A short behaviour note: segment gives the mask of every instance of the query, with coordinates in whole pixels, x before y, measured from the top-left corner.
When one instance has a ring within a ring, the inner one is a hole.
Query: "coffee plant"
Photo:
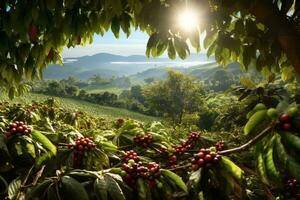
[[[124,199],[245,199],[250,198],[246,182],[247,173],[230,159],[228,155],[244,151],[254,146],[257,175],[262,184],[271,189],[273,195],[281,199],[292,198],[299,199],[300,162],[297,156],[300,150],[299,125],[299,114],[298,105],[282,102],[275,108],[268,108],[262,103],[257,104],[247,115],[248,121],[244,128],[244,132],[249,139],[245,144],[234,148],[225,147],[225,141],[214,141],[202,136],[202,132],[192,132],[186,135],[186,139],[173,138],[161,123],[144,124],[130,119],[119,119],[111,121],[91,117],[87,114],[70,111],[60,108],[58,103],[52,100],[48,100],[42,103],[36,103],[21,105],[1,103],[0,168],[0,195],[2,199],[111,199],[115,200]],[[66,117],[80,115],[80,118]],[[12,113],[12,111],[23,111]]]

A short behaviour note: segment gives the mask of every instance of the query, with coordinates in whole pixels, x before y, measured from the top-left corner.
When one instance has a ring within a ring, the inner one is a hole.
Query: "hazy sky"
[[[74,57],[78,57],[88,55],[93,55],[99,53],[109,53],[126,56],[131,55],[145,55],[147,40],[148,42],[148,34],[138,31],[133,31],[129,38],[126,38],[126,35],[120,30],[120,38],[116,39],[111,31],[108,31],[103,37],[96,35],[94,36],[94,40],[92,44],[85,46],[77,46],[74,48],[65,48],[62,54],[63,58]],[[191,52],[195,52],[193,50],[191,47]],[[163,58],[167,55],[162,55]]]
[[[98,53],[110,53],[120,55],[134,55],[132,54],[144,55],[145,53],[148,36],[146,33],[135,31],[134,30],[128,39],[126,36],[121,30],[120,34],[120,38],[118,39],[115,38],[112,32],[108,31],[103,37],[96,35],[94,36],[94,40],[92,44],[85,46],[77,46],[74,48],[65,49],[62,55],[64,58],[69,57],[77,57],[87,55],[92,55]]]

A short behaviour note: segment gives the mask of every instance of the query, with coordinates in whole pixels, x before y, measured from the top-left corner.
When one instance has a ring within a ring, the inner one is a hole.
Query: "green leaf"
[[[257,167],[258,173],[260,177],[262,182],[268,185],[269,185],[269,180],[268,182],[266,167],[264,161],[263,156],[261,152],[259,152],[257,158]]]
[[[244,128],[244,133],[247,135],[255,130],[258,126],[262,124],[263,121],[267,119],[267,110],[260,110],[258,111],[251,116]]]
[[[44,180],[43,182],[39,183],[31,189],[29,193],[26,195],[28,195],[28,199],[42,198],[45,193],[45,192],[49,186],[52,182],[51,180]]]
[[[168,43],[168,57],[171,59],[175,59],[176,57],[176,53],[174,45],[171,39]]]
[[[177,53],[181,59],[185,59],[187,57],[187,53],[186,50],[188,50],[188,47],[185,41],[182,41],[182,39],[177,37],[174,38],[174,43],[175,49]]]
[[[0,194],[5,194],[6,193],[8,189],[8,185],[5,179],[1,176],[0,177]]]
[[[107,183],[107,189],[110,196],[113,200],[124,200],[126,199],[124,195],[122,190],[119,185],[115,180],[115,179],[110,176],[105,176],[105,179]]]
[[[189,180],[192,184],[196,185],[200,182],[201,178],[201,176],[202,168],[201,168],[196,171],[192,173],[189,179]]]
[[[297,136],[289,132],[282,132],[281,136],[284,141],[286,142],[288,147],[290,148],[294,148],[296,151],[300,152],[300,138]]]
[[[6,154],[8,154],[8,150],[5,142],[5,136],[2,134],[0,134],[0,151],[2,151]]]
[[[161,169],[161,172],[164,177],[169,179],[173,182],[180,188],[184,191],[187,192],[188,190],[186,185],[183,181],[182,178],[173,172],[169,170],[163,169]]]
[[[277,155],[278,160],[279,160],[286,170],[289,173],[295,178],[299,181],[300,181],[300,164],[294,158],[287,154],[287,153],[281,141],[280,137],[277,137],[275,141],[276,142],[275,144]]]
[[[60,194],[62,197],[62,199],[83,200],[89,200],[88,194],[83,186],[83,185],[73,178],[69,176],[63,176],[61,180],[61,187]]]
[[[117,151],[118,147],[110,142],[101,142],[101,149],[102,147],[104,151],[115,152]]]
[[[147,199],[147,195],[146,188],[147,187],[144,180],[141,178],[139,178],[137,182],[138,186],[138,193],[139,199],[145,200]]]
[[[241,76],[243,77],[240,77],[240,81],[243,86],[249,89],[253,89],[256,88],[256,84],[249,79],[245,77]]]
[[[206,49],[216,40],[217,34],[217,33],[212,32],[208,32],[204,40],[204,48]]]
[[[101,178],[97,178],[94,183],[94,190],[98,198],[99,199],[104,200],[108,200],[107,185],[105,180],[102,176]]]
[[[274,157],[273,155],[274,139],[271,140],[271,144],[267,149],[267,151],[264,157],[265,159],[265,163],[267,174],[269,175],[268,178],[269,176],[271,181],[272,180],[276,183],[280,183],[281,181],[280,174],[275,165]],[[276,137],[275,135],[274,137]]]
[[[158,42],[158,32],[157,34],[156,32],[152,34],[149,38],[147,43],[146,52],[147,57],[150,57],[150,53],[152,52],[152,49],[155,49]]]
[[[116,38],[119,38],[120,26],[119,19],[116,17],[114,17],[112,18],[111,29],[113,33]]]
[[[34,130],[33,129],[32,134],[33,139],[41,144],[47,149],[54,155],[56,154],[56,148],[48,138],[44,135],[38,131]]]
[[[163,41],[160,41],[158,45],[157,46],[157,51],[156,52],[157,56],[160,56],[164,53],[168,46],[167,42]]]
[[[196,48],[196,52],[200,52],[201,48],[200,47],[200,36],[198,30],[193,31],[189,36],[189,39],[193,47]]]
[[[277,109],[279,113],[286,112],[289,106],[289,103],[286,101],[282,101],[276,106],[276,110]]]
[[[21,187],[21,185],[22,183],[20,178],[19,177],[15,179],[11,182],[10,183],[8,187],[8,196],[10,200],[11,198],[11,200],[15,198]]]
[[[243,170],[234,163],[227,157],[223,156],[221,160],[221,162],[224,167],[229,173],[233,175],[233,178],[234,176],[236,180],[241,181],[242,178],[244,173]]]
[[[282,70],[281,76],[282,80],[287,81],[291,80],[294,76],[295,72],[293,67],[283,67]]]
[[[46,191],[47,197],[47,199],[50,200],[59,200],[61,199],[59,193],[57,191],[57,187],[54,187],[57,185],[52,185],[51,187],[47,187],[47,193]]]

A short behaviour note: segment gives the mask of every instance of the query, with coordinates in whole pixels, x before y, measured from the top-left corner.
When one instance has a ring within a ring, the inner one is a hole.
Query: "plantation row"
[[[271,191],[273,195],[281,199],[299,198],[300,161],[297,155],[300,151],[300,145],[299,130],[300,130],[298,105],[282,102],[275,108],[268,108],[263,104],[257,104],[253,110],[247,114],[248,122],[244,128],[244,132],[250,140],[245,144],[236,148],[226,149],[225,141],[214,141],[204,136],[199,132],[187,132],[183,134],[186,138],[174,137],[170,129],[158,122],[146,124],[129,119],[108,120],[101,118],[92,117],[82,112],[69,111],[61,108],[52,98],[42,103],[35,102],[25,105],[2,102],[0,106],[0,161],[0,199],[76,199],[80,200],[91,199],[111,199],[115,200],[128,199],[255,199],[258,195],[249,181],[250,174],[245,172],[226,155],[246,150],[255,144],[255,151],[256,167],[255,180],[261,182]]]

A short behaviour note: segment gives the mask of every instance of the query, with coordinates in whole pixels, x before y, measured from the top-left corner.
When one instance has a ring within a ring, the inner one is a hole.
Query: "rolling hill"
[[[72,110],[77,110],[85,112],[93,116],[101,117],[114,118],[120,118],[118,117],[126,118],[130,118],[141,121],[145,122],[149,122],[161,120],[160,118],[153,117],[130,111],[125,109],[119,108],[115,108],[91,103],[84,101],[67,98],[53,97],[54,98],[60,101],[61,107]],[[34,100],[35,101],[43,101],[53,96],[50,96],[41,94],[29,93],[19,97],[14,98],[16,99],[10,100],[5,96],[0,96],[0,102],[3,101],[9,101],[15,103],[30,103]]]
[[[122,56],[105,53],[101,53],[90,56],[86,56],[75,58],[68,58],[64,59],[64,66],[56,65],[49,65],[44,74],[44,78],[49,79],[61,79],[73,76],[82,80],[86,80],[94,75],[100,75],[103,77],[111,77],[126,76],[135,74],[153,68],[169,66],[173,67],[178,66],[184,67],[189,66],[196,65],[202,63],[213,62],[213,58],[207,59],[206,55],[202,54],[191,54],[187,59],[183,61],[179,59],[173,60],[168,59],[170,58],[147,58],[146,56],[138,55],[126,56]]]
[[[216,63],[207,63],[209,64],[198,65],[186,68],[178,67],[174,67],[171,69],[177,70],[190,75],[196,78],[196,79],[207,80],[211,79],[217,71],[224,70],[228,73],[234,76],[238,76],[242,74],[243,74],[238,63],[232,63],[227,66],[225,70],[224,67],[220,66]],[[165,67],[161,67],[157,68],[149,69],[131,76],[129,76],[133,84],[142,84],[144,83],[144,79],[149,78],[153,78],[157,80],[159,80],[164,79],[167,75],[167,70],[170,68]]]

